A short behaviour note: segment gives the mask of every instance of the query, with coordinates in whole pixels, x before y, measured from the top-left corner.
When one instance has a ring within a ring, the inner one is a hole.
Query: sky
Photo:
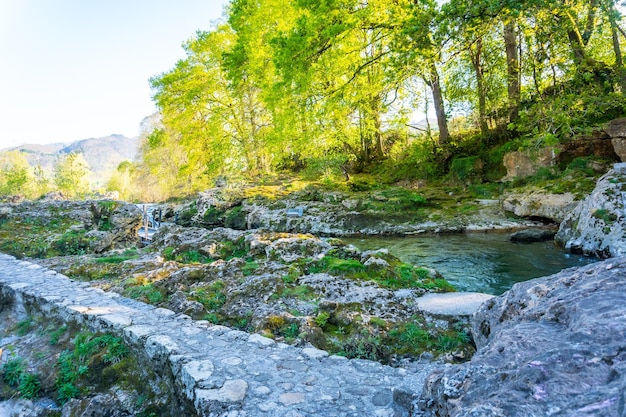
[[[182,43],[193,36],[197,30],[209,30],[224,19],[223,12],[228,0],[0,0],[0,149],[21,145],[66,142],[118,134],[131,137],[139,135],[139,126],[143,118],[155,112],[149,78],[169,70],[185,56]]]

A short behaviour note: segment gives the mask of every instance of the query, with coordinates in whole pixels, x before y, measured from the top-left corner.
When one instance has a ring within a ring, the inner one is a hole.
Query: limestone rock
[[[102,253],[110,249],[113,245],[113,237],[110,233],[103,231],[96,230],[92,230],[85,233],[85,237],[89,240],[90,249],[95,253]]]
[[[505,194],[502,203],[502,208],[507,211],[511,212],[518,216],[528,218],[537,217],[551,220],[559,224],[576,206],[577,202],[574,195],[570,193],[558,194],[552,194],[540,189],[534,189],[526,192],[514,192]]]
[[[509,180],[518,177],[524,177],[534,175],[539,168],[553,166],[556,164],[557,156],[557,148],[548,147],[533,151],[517,151],[504,154],[503,163],[507,170],[507,174],[504,180]]]
[[[600,173],[605,173],[611,167],[598,161],[603,160],[613,162],[619,161],[619,158],[615,151],[611,138],[606,132],[600,131],[595,131],[589,136],[585,136],[573,138],[562,144],[559,152],[557,156],[557,163],[561,168],[565,167],[576,158],[594,156],[594,160],[588,160],[589,167]]]
[[[501,297],[495,297],[483,304],[472,320],[472,330],[478,351],[469,363],[439,369],[429,377],[414,414],[426,417],[437,416],[502,416],[517,417],[558,415],[605,416],[624,416],[624,376],[626,372],[626,304],[626,257],[592,264],[578,269],[569,269],[555,275],[517,284]]]
[[[623,184],[626,180],[626,174],[612,169],[599,180],[594,191],[573,210],[563,221],[555,238],[557,242],[572,252],[605,257],[613,257],[626,255],[626,219],[624,211]]]
[[[612,138],[626,138],[626,118],[621,118],[610,121],[605,130],[608,135]]]
[[[619,157],[622,162],[626,161],[626,118],[620,118],[614,120],[610,122],[605,130],[607,134],[611,137],[611,141],[615,152]]]
[[[170,298],[168,305],[170,309],[176,312],[186,314],[192,317],[197,317],[201,316],[204,311],[204,306],[200,303],[196,301],[188,300],[184,293],[181,291],[176,291]]]

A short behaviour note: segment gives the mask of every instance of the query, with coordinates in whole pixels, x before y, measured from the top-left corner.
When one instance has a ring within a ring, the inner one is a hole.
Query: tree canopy
[[[169,195],[196,191],[209,185],[214,178],[221,175],[253,177],[285,169],[317,169],[318,174],[359,172],[419,149],[423,155],[416,162],[436,159],[444,168],[463,146],[462,142],[471,136],[479,147],[509,143],[509,148],[547,145],[584,133],[625,112],[624,90],[626,82],[621,49],[626,39],[618,3],[611,0],[548,0],[540,1],[482,0],[438,2],[427,0],[232,0],[225,12],[225,21],[211,30],[199,31],[183,45],[187,55],[170,70],[151,79],[155,100],[162,118],[160,126],[144,135],[142,170],[162,179]]]

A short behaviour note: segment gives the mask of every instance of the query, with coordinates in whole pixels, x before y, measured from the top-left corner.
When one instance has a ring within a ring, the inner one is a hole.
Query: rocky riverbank
[[[414,415],[426,417],[469,416],[497,417],[562,416],[624,416],[626,411],[626,300],[626,258],[622,257],[518,284],[502,296],[486,301],[472,319],[472,331],[478,350],[469,363],[442,367],[431,375],[420,398],[416,402]]]
[[[594,190],[589,196],[579,203],[575,209],[569,213],[561,224],[555,239],[568,250],[575,253],[579,253],[606,258],[626,255],[626,206],[625,202],[626,188],[626,163],[621,163],[600,178]]]

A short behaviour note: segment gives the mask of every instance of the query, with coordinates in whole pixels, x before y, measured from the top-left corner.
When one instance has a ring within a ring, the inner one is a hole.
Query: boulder
[[[511,241],[517,243],[525,243],[542,242],[552,240],[556,234],[556,230],[546,229],[524,229],[526,230],[521,230],[512,234],[510,238]]]
[[[613,169],[600,178],[593,192],[581,202],[577,206],[563,221],[554,240],[571,252],[604,257],[613,257],[626,255],[626,219],[624,211],[624,199],[622,190],[626,181],[626,173]]]
[[[520,151],[510,152],[504,155],[503,162],[504,165],[507,170],[507,174],[504,180],[510,180],[517,177],[525,177],[534,175],[540,167],[550,167],[556,165],[558,152],[556,148],[550,147],[546,147],[538,150],[528,151]]]
[[[540,218],[547,219],[556,223],[560,223],[578,204],[573,193],[556,194],[550,193],[540,189],[532,189],[521,192],[513,192],[505,194],[502,200],[502,209],[513,213],[517,216],[527,218]]]
[[[626,161],[626,118],[620,118],[614,120],[610,122],[605,130],[607,134],[611,137],[611,141],[615,152],[619,157],[622,162]]]
[[[426,417],[467,416],[506,416],[510,417],[549,416],[624,416],[626,368],[626,292],[626,257],[596,263],[577,269],[565,270],[555,275],[516,284],[511,290],[499,297],[494,297],[483,304],[472,319],[472,331],[478,351],[469,363],[440,368],[428,377],[420,397],[414,403],[414,415]]]

